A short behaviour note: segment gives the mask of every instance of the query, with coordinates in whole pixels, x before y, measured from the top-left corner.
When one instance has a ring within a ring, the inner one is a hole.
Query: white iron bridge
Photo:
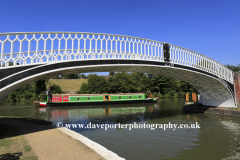
[[[236,101],[234,87],[234,75],[232,71],[225,66],[214,60],[206,56],[191,50],[167,43],[146,39],[127,36],[109,34],[95,33],[65,32],[30,32],[26,33],[0,33],[0,50],[1,54],[0,61],[0,101],[11,92],[24,85],[40,79],[56,75],[76,72],[88,72],[123,71],[149,73],[173,77],[187,82],[193,85],[200,93],[202,97],[202,101],[204,105],[230,107],[236,107]]]

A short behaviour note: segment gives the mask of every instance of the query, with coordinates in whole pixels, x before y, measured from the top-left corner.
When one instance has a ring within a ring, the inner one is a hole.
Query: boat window
[[[91,97],[86,98],[89,100],[90,98]]]
[[[131,96],[128,97],[131,99]]]
[[[80,100],[79,96],[77,99],[78,100]]]
[[[108,96],[105,96],[105,100],[108,100]]]
[[[141,96],[138,97],[141,98]]]
[[[121,99],[120,95],[119,98],[120,99]]]

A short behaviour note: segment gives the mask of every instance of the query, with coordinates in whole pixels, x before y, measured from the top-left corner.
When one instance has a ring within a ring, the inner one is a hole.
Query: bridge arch
[[[236,102],[233,77],[233,72],[223,65],[203,55],[193,51],[180,47],[166,43],[139,38],[124,36],[105,34],[92,33],[52,32],[42,32],[40,33],[12,33],[0,34],[1,57],[0,60],[0,101],[11,92],[20,87],[31,82],[47,77],[51,77],[55,75],[63,74],[77,71],[81,73],[88,72],[97,72],[120,71],[149,73],[161,75],[179,79],[187,82],[194,86],[200,93],[202,97],[203,104],[211,106],[236,107]],[[44,42],[41,45],[40,41]]]

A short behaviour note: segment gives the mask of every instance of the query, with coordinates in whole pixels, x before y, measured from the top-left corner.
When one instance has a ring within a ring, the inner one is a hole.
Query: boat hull
[[[38,104],[41,106],[76,106],[95,105],[103,105],[118,104],[122,104],[141,103],[147,103],[156,101],[156,98],[151,98],[147,97],[146,98],[144,93],[125,93],[121,94],[74,94],[58,94],[52,95],[52,103],[42,102]],[[48,97],[46,97],[46,100],[48,100]]]
[[[125,104],[140,103],[152,103],[157,101],[152,99],[151,99],[148,99],[144,100],[139,100],[123,101],[112,101],[96,102],[73,102],[59,103],[55,102],[51,103],[45,103],[47,107],[60,106],[79,106],[94,105],[105,105],[120,104]],[[43,107],[43,102],[42,105]]]

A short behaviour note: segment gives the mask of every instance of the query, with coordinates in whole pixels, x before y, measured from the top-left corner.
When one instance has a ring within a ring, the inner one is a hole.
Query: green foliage
[[[106,93],[107,91],[107,82],[106,78],[102,77],[104,76],[99,76],[95,74],[90,74],[88,77],[88,92],[91,93],[95,94]]]
[[[77,93],[82,94],[93,94],[91,93],[96,94],[107,93],[107,82],[106,78],[102,77],[104,76],[99,76],[95,74],[92,74],[88,75],[88,83],[83,83],[79,91],[77,91]]]
[[[64,79],[78,79],[79,78],[77,73],[73,74],[68,74],[64,76]]]
[[[55,84],[52,84],[50,87],[51,90],[51,94],[59,94],[63,93],[60,86]]]
[[[115,72],[109,72],[109,76],[110,75],[114,76],[115,74]]]
[[[82,79],[87,79],[87,76],[84,74],[80,74],[80,76],[78,76]]]
[[[162,98],[164,98],[164,94],[163,96],[160,92],[157,96],[157,97]]]
[[[141,77],[140,82],[140,91],[143,92],[150,92],[151,88],[150,84],[150,80],[145,74]]]
[[[36,98],[36,89],[34,83],[29,83],[31,84],[28,84],[12,92],[6,97],[5,98],[3,101],[13,102],[16,101],[25,102],[27,100],[32,100]]]
[[[31,146],[27,145],[28,146],[24,146],[25,152],[27,152],[31,151]]]
[[[53,79],[60,79],[62,78],[58,75],[59,76],[50,77]]]
[[[149,93],[146,92],[145,94],[145,98],[148,98],[149,94]]]
[[[173,97],[176,98],[180,97],[179,96],[179,94],[178,93],[174,93]]]
[[[83,84],[82,82],[82,84],[79,91],[77,91],[77,94],[87,94],[88,92],[88,84],[84,82]]]
[[[193,86],[186,82],[182,81],[180,81],[180,86],[178,90],[178,92],[186,92],[184,93],[189,92],[197,92],[198,94],[198,92]]]
[[[43,79],[26,85],[12,92],[6,97],[3,100],[3,101],[8,102],[16,102],[16,101],[20,102],[24,102],[28,100],[32,100],[30,101],[36,100],[40,100],[40,98],[41,96],[41,100],[45,100],[46,84],[48,81],[48,79]],[[52,84],[51,89],[53,88],[52,93],[62,93],[61,89],[59,86],[53,85]]]
[[[8,65],[9,66],[13,66],[13,62],[9,62]],[[3,63],[3,67],[5,67],[5,63]]]
[[[169,93],[168,93],[164,95],[164,98],[169,98],[173,96]]]
[[[186,94],[185,92],[179,92],[178,98],[179,96],[179,98],[183,98],[187,95]]]
[[[102,76],[99,76],[95,74],[92,74],[88,75],[88,84],[82,84],[81,88],[80,89],[77,93],[84,94],[89,94],[111,93],[134,93],[139,92],[139,82],[135,79],[129,74],[124,72],[119,72],[121,73],[116,73],[114,77],[110,77],[107,79]]]
[[[157,97],[158,96],[158,92],[153,92],[152,96],[153,94],[153,97]]]
[[[47,101],[46,92],[46,90],[42,92],[38,95],[37,96],[35,100],[40,101]]]
[[[41,79],[43,80],[39,80],[35,82],[34,81],[35,84],[35,88],[36,86],[35,91],[35,92],[37,95],[46,90],[46,83],[47,83],[49,79]]]
[[[227,67],[233,71],[234,72],[240,72],[240,64],[237,66],[235,66],[227,64],[226,67]]]
[[[104,93],[131,93],[144,92],[147,94],[144,96],[148,97],[148,93],[145,92],[151,92],[153,93],[153,97],[167,98],[172,97],[176,98],[181,97],[185,97],[185,93],[188,92],[197,92],[197,90],[189,84],[185,82],[168,77],[150,74],[146,75],[147,74],[135,73],[117,72],[114,76],[110,77],[107,79],[101,76],[95,75],[97,74],[92,74],[88,75],[88,83],[83,83],[81,87],[77,93],[81,94]]]
[[[117,93],[128,93],[149,92],[153,93],[153,97],[167,98],[172,97],[185,97],[186,92],[196,92],[198,93],[196,89],[188,83],[183,81],[178,80],[168,77],[158,75],[138,73],[133,73],[119,72],[114,74],[114,76],[112,76],[107,79],[105,77],[94,74],[90,74],[87,76],[88,80],[88,83],[83,83],[80,88],[77,92],[79,94],[86,94]],[[45,97],[46,85],[49,79],[43,79],[29,84],[22,87],[9,94],[3,101],[17,101],[36,100],[40,100],[39,95],[43,101]],[[54,84],[50,86],[52,95],[56,93],[61,94],[62,92],[61,88],[58,85]],[[87,77],[83,74],[80,74],[80,77]],[[78,77],[76,73],[76,75],[72,74],[76,77]],[[64,78],[69,76],[65,75]],[[145,96],[148,97],[148,94]]]
[[[132,76],[131,78],[131,75],[125,72],[119,72],[121,73],[116,73],[113,79],[113,85],[115,90],[116,91],[112,93],[135,93],[139,92],[139,88],[138,84]]]

